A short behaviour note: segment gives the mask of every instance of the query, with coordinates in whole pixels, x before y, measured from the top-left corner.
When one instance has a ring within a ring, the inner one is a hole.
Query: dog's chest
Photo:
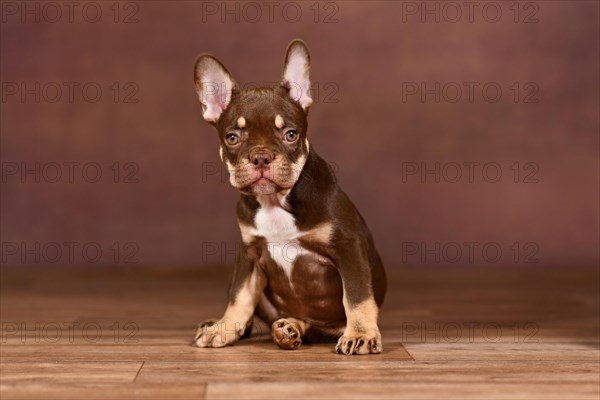
[[[297,239],[299,235],[295,220],[291,213],[280,207],[262,207],[257,212],[254,221],[256,229],[255,234],[264,237],[269,242],[280,243],[293,241]]]
[[[293,267],[296,260],[300,255],[308,254],[307,250],[303,249],[300,245],[298,239],[302,234],[298,229],[293,215],[281,207],[263,207],[258,210],[255,216],[254,223],[255,227],[253,235],[264,237],[267,243],[267,249],[271,257],[283,270],[289,279],[291,278]]]

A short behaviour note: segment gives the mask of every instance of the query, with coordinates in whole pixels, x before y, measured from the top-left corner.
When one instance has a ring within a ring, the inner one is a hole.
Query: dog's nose
[[[251,152],[249,157],[251,162],[256,166],[260,168],[268,166],[273,160],[274,156],[272,153],[264,149],[258,149]]]

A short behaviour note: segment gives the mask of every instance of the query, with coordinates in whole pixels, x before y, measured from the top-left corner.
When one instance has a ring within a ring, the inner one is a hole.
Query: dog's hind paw
[[[302,343],[301,333],[300,329],[295,322],[285,319],[279,319],[272,324],[272,335],[275,342],[280,348],[288,350],[294,350],[299,348]]]

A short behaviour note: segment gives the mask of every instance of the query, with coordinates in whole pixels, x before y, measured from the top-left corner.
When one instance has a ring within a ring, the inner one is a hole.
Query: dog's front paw
[[[242,324],[224,320],[210,319],[198,325],[192,345],[203,348],[209,347],[218,348],[233,344],[236,340],[240,338],[244,332],[245,328]]]
[[[272,324],[272,335],[274,340],[279,347],[283,349],[290,350],[294,350],[299,348],[302,342],[301,333],[299,327],[293,322],[286,319],[279,319]]]
[[[343,336],[340,337],[335,348],[336,353],[348,355],[375,354],[381,353],[383,349],[380,332],[378,331],[367,333],[348,332],[347,329]]]

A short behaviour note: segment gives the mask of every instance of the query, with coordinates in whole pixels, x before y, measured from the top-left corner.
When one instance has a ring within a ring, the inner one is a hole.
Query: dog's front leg
[[[266,284],[265,274],[254,259],[248,257],[248,246],[242,245],[239,251],[229,291],[228,305],[224,314],[220,319],[209,320],[199,325],[197,329],[193,344],[199,347],[222,347],[232,344],[242,336],[252,318]]]
[[[378,326],[378,307],[373,294],[372,275],[367,256],[361,252],[362,246],[357,243],[350,247],[356,250],[347,251],[341,260],[338,269],[343,283],[343,301],[346,317],[346,327],[344,333],[339,339],[335,349],[337,353],[349,355],[356,354],[372,354],[381,353],[383,349],[380,332]]]

